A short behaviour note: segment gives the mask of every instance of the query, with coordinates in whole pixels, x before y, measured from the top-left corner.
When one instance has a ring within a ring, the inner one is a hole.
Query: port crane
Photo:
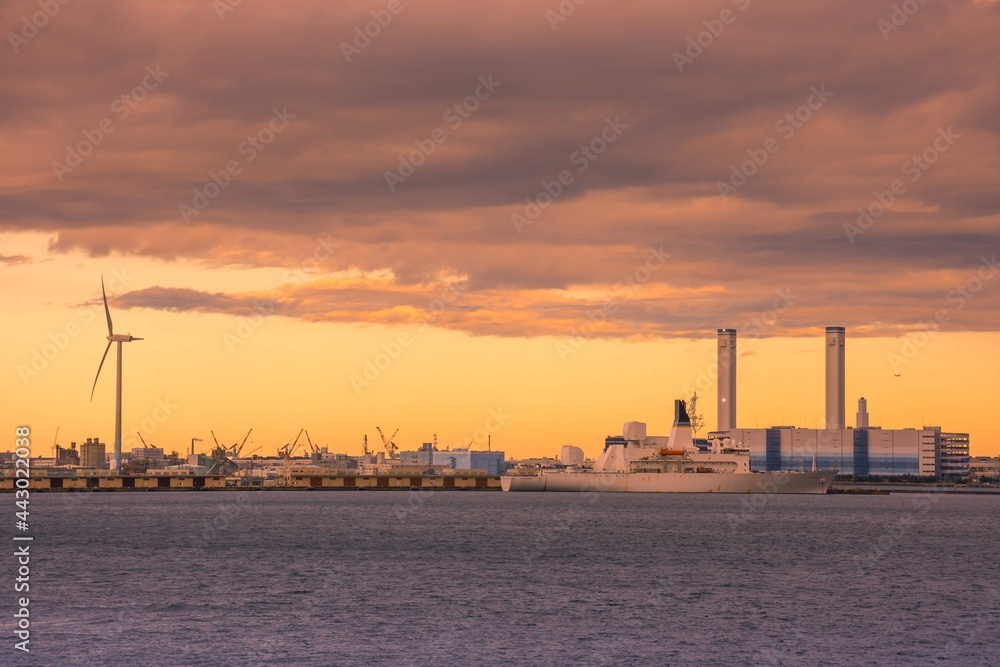
[[[307,430],[304,430],[307,440],[310,449],[313,454],[321,454],[321,448],[312,442]]]
[[[147,444],[144,440],[140,432],[136,432],[144,449],[152,449],[152,446]]]
[[[388,438],[386,438],[380,427],[377,426],[376,428],[382,441],[384,448],[391,458],[399,448],[394,441],[395,436],[399,433],[399,428]]]
[[[287,459],[291,458],[292,455],[297,446],[299,439],[305,430],[303,427],[299,432],[293,442],[285,445],[279,448],[278,453],[279,456]]]
[[[252,432],[253,428],[251,427],[241,443],[239,444],[234,443],[231,447],[227,447],[220,444],[213,431],[210,431],[217,449],[221,449],[226,455],[235,459],[239,457],[242,450],[245,445],[247,440]]]
[[[232,450],[232,458],[239,458],[240,455],[253,429],[252,426],[239,446],[234,443]]]

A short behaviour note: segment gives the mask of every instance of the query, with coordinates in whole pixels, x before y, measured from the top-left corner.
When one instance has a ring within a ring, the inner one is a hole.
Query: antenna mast
[[[693,436],[697,437],[699,430],[704,426],[704,419],[701,415],[697,414],[697,404],[698,398],[696,390],[688,402],[688,412]]]

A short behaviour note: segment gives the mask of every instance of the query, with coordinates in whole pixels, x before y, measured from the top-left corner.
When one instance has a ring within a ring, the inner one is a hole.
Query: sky
[[[405,450],[437,437],[440,446],[491,446],[512,456],[553,455],[570,443],[594,456],[627,419],[646,421],[652,433],[668,433],[674,400],[697,390],[707,429],[715,427],[715,329],[739,329],[738,425],[823,426],[823,327],[847,326],[847,422],[865,395],[875,424],[895,428],[935,425],[971,434],[973,455],[1000,454],[996,380],[1000,375],[1000,138],[1000,7],[989,1],[902,4],[890,2],[641,1],[367,2],[46,2],[0,1],[7,44],[0,48],[0,289],[2,430],[31,425],[40,454],[89,436],[114,441],[114,356],[108,355],[92,400],[90,394],[107,335],[100,293],[103,274],[116,331],[145,338],[124,345],[124,448],[143,438],[170,451],[240,440],[252,426],[251,448],[268,455],[305,427],[316,444],[355,454],[383,428]]]

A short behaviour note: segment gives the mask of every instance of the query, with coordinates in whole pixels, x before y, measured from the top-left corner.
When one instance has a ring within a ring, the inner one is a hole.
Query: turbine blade
[[[113,342],[109,341],[99,366],[93,387],[92,388],[92,393],[90,398],[92,402],[92,400],[96,386],[97,381],[104,362]]]
[[[108,328],[109,335],[113,335],[113,329],[112,320],[109,309],[102,274],[102,293],[105,311],[107,320]]]

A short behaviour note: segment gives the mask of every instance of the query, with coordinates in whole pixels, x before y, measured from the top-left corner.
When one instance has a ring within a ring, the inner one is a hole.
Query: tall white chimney
[[[845,429],[845,341],[846,333],[844,327],[828,326],[826,330],[826,380],[825,421],[827,429]]]
[[[856,429],[865,429],[869,428],[869,414],[867,408],[867,402],[865,398],[861,397],[858,402],[858,409],[856,417]]]
[[[717,431],[727,431],[736,427],[736,339],[737,333],[735,329],[718,329],[717,389],[718,415]]]

